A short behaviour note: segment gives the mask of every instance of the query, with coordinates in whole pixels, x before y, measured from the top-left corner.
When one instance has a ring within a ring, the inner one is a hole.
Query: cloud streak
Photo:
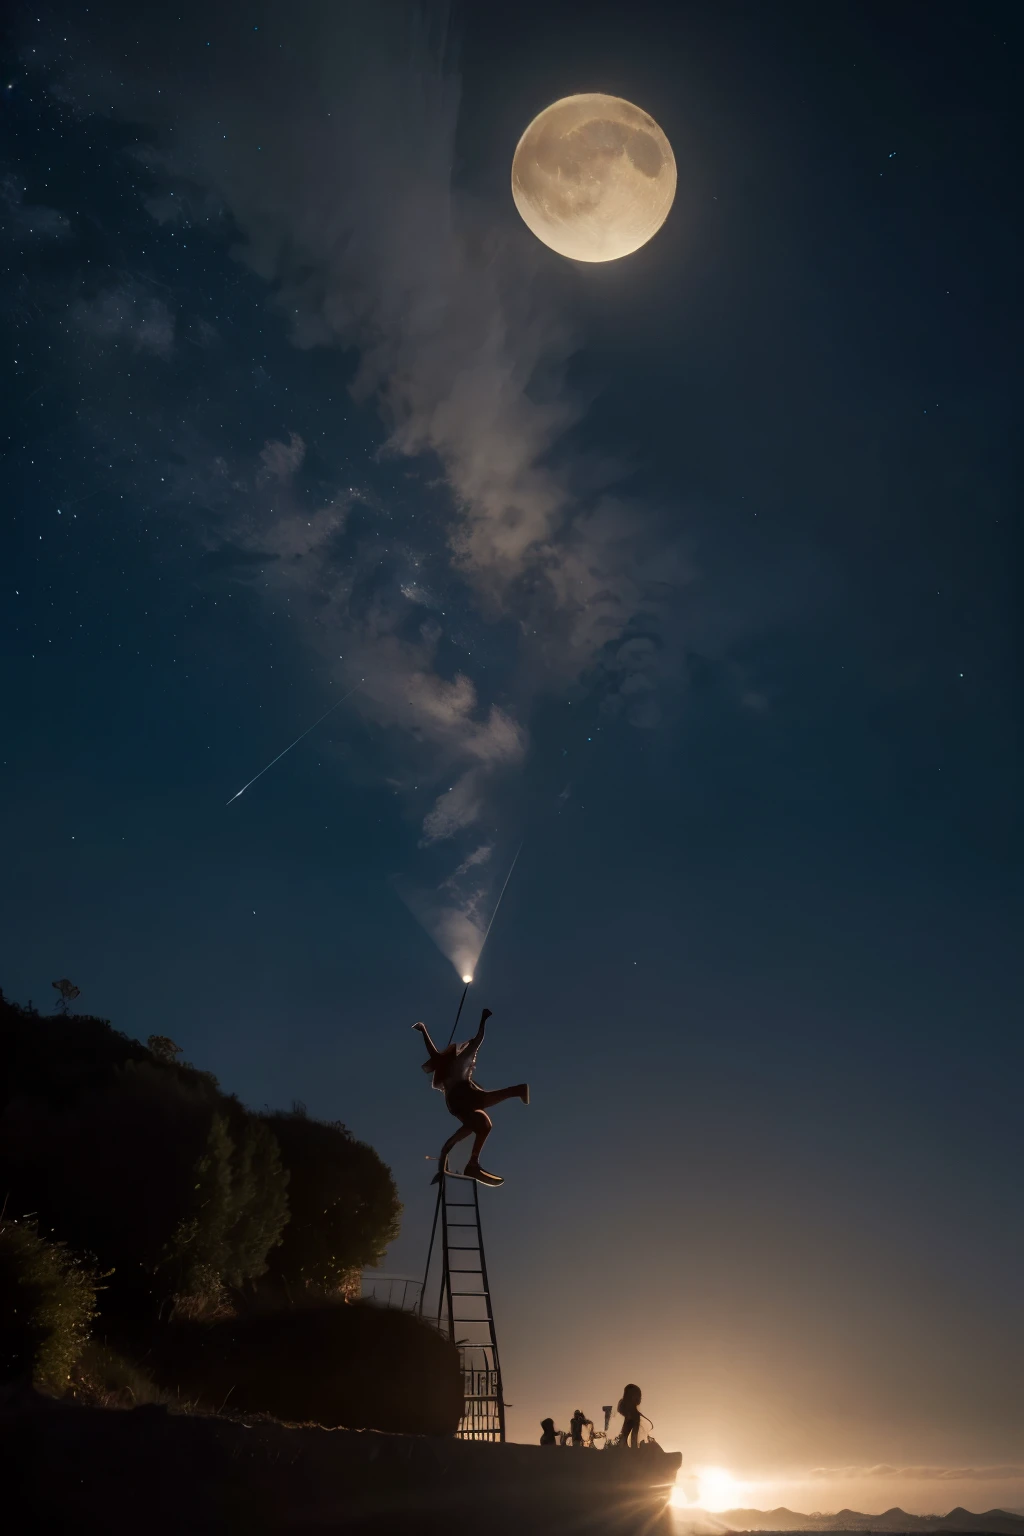
[[[125,341],[137,352],[167,357],[174,348],[175,330],[174,317],[165,302],[142,292],[131,284],[108,289],[89,300],[80,300],[71,308],[71,318],[84,334],[101,342]]]
[[[504,775],[523,763],[532,699],[593,675],[610,707],[642,726],[659,718],[659,681],[675,670],[680,645],[672,608],[689,575],[674,534],[613,489],[606,466],[569,444],[583,407],[564,384],[575,337],[543,276],[551,261],[510,211],[481,206],[452,190],[460,91],[446,6],[392,0],[337,5],[328,0],[299,0],[289,10],[287,48],[267,43],[279,33],[280,9],[255,0],[241,28],[235,7],[199,8],[186,0],[184,17],[156,11],[122,28],[111,11],[107,53],[96,28],[81,39],[67,93],[86,109],[97,79],[121,115],[147,127],[153,141],[139,153],[156,183],[146,203],[157,222],[198,220],[234,232],[236,256],[264,281],[298,348],[331,347],[357,359],[352,392],[379,410],[390,455],[439,467],[449,499],[434,528],[446,551],[444,580],[483,623],[500,626],[518,652],[501,694],[469,662],[453,666],[443,620],[418,551],[389,546],[393,580],[379,546],[346,539],[354,491],[343,491],[312,510],[298,487],[307,470],[305,442],[297,430],[264,445],[256,467],[211,465],[206,540],[267,561],[260,574],[267,595],[286,593],[314,649],[365,677],[357,707],[405,748],[413,784],[438,786],[420,829],[425,848],[473,833],[487,818]],[[79,315],[80,324],[160,353],[173,344],[173,320],[109,294]],[[458,910],[471,929],[477,917],[470,894]]]

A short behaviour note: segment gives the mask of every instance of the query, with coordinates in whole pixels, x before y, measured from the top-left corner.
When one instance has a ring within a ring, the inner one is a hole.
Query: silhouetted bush
[[[235,1144],[216,1092],[206,1083],[181,1078],[175,1070],[132,1060],[112,1072],[108,1086],[61,1110],[36,1100],[14,1100],[0,1118],[0,1151],[12,1194],[21,1208],[32,1208],[75,1247],[87,1247],[114,1271],[109,1292],[114,1305],[158,1304],[173,1297],[210,1301],[225,1282],[237,1283],[264,1272],[268,1247],[277,1240],[286,1217],[286,1179],[268,1130],[250,1117],[239,1117],[240,1146]]]
[[[281,1243],[268,1254],[269,1275],[291,1287],[312,1288],[327,1292],[338,1291],[355,1270],[377,1264],[398,1233],[401,1207],[391,1172],[372,1148],[354,1138],[343,1125],[315,1120],[300,1110],[266,1115],[265,1122],[277,1141],[289,1177],[288,1196],[291,1221],[282,1234]]]
[[[165,1388],[175,1387],[213,1411],[227,1407],[234,1412],[264,1412],[285,1421],[416,1434],[453,1434],[464,1406],[458,1350],[436,1330],[409,1313],[378,1308],[366,1303],[323,1302],[211,1323],[176,1323],[162,1333],[154,1349],[153,1372]]]
[[[69,1394],[78,1402],[105,1408],[129,1409],[148,1404],[179,1406],[179,1399],[157,1387],[148,1373],[130,1360],[96,1339],[88,1339],[70,1373]]]
[[[6,1218],[0,1221],[0,1375],[5,1379],[30,1377],[36,1386],[52,1391],[62,1391],[88,1337],[90,1323],[96,1313],[96,1277],[84,1262],[68,1252],[62,1243],[45,1241],[32,1221],[17,1221]]]
[[[0,1185],[19,1209],[31,1209],[73,1246],[88,1248],[113,1272],[105,1310],[157,1308],[171,1299],[200,1306],[216,1298],[224,1285],[238,1286],[265,1273],[268,1253],[288,1220],[287,1180],[271,1130],[232,1097],[222,1093],[213,1077],[118,1035],[102,1020],[76,1017],[43,1019],[4,1003],[0,1008],[0,1087]]]
[[[52,1384],[69,1382],[74,1394],[109,1405],[166,1399],[263,1412],[294,1421],[428,1433],[454,1432],[462,1407],[458,1352],[435,1331],[406,1314],[330,1302],[363,1266],[376,1264],[397,1233],[400,1207],[392,1174],[372,1148],[354,1138],[343,1125],[310,1119],[302,1110],[255,1116],[213,1078],[182,1061],[170,1037],[152,1035],[148,1048],[88,1016],[47,1016],[10,1004],[0,995],[0,1201],[6,1193],[10,1210],[31,1211],[70,1248],[95,1254],[103,1270],[103,1345],[91,1344],[74,1370],[97,1299],[93,1281],[60,1244],[45,1244],[32,1227],[15,1224],[0,1266],[0,1350],[6,1372],[35,1371]],[[304,1304],[268,1312],[268,1304],[286,1299]]]

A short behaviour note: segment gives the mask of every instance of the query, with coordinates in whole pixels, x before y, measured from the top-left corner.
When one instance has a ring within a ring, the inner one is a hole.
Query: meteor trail
[[[285,755],[289,752],[323,721],[330,714],[354,694],[365,679],[362,679],[339,700],[338,700],[268,764],[233,796],[225,804],[229,806],[236,800],[254,783]]]
[[[523,845],[521,841],[509,869],[484,936],[480,952],[481,956],[485,946],[506,889],[510,880]],[[478,964],[480,957],[478,954]]]

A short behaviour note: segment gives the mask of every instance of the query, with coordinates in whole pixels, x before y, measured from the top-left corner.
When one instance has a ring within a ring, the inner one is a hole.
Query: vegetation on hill
[[[32,1221],[17,1221],[4,1216],[0,1221],[0,1373],[7,1379],[29,1379],[54,1392],[62,1389],[87,1340],[96,1309],[96,1277],[82,1261],[69,1253],[63,1244],[43,1240]]]
[[[425,1406],[412,1419],[437,1433],[456,1427],[456,1355],[435,1333],[406,1316],[341,1305],[362,1265],[377,1263],[398,1231],[400,1207],[391,1173],[372,1148],[354,1138],[342,1124],[316,1121],[302,1109],[254,1115],[208,1073],[180,1060],[180,1049],[166,1036],[134,1041],[98,1018],[66,1012],[76,990],[67,982],[53,1017],[0,998],[0,1313],[0,1378],[30,1375],[47,1390],[96,1388],[96,1400],[123,1403],[144,1398],[230,1406],[325,1422],[393,1429],[409,1419],[413,1395]],[[391,1375],[383,1398],[369,1386],[374,1360]]]
[[[410,1313],[382,1309],[366,1303],[349,1304],[336,1300],[306,1301],[301,1305],[195,1323],[183,1321],[161,1335],[168,1361],[155,1354],[149,1360],[150,1374],[161,1386],[175,1390],[207,1410],[226,1406],[238,1413],[266,1412],[281,1420],[416,1434],[454,1430],[462,1413],[462,1376],[457,1351],[435,1330]]]
[[[277,1144],[288,1179],[290,1222],[281,1229],[276,1244],[266,1253],[270,1275],[290,1285],[327,1293],[342,1290],[348,1277],[364,1267],[378,1264],[388,1246],[398,1235],[400,1207],[391,1175],[372,1148],[352,1137],[342,1124],[316,1121],[299,1106],[288,1113],[278,1112],[265,1116],[261,1125]]]

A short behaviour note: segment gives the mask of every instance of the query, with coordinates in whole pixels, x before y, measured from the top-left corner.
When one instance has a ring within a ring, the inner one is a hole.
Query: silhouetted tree
[[[194,1380],[211,1381],[209,1406],[219,1407],[233,1382],[232,1406],[251,1405],[288,1417],[438,1433],[452,1431],[461,1409],[461,1385],[454,1348],[407,1317],[322,1301],[325,1293],[336,1297],[362,1266],[376,1263],[397,1233],[400,1208],[392,1175],[373,1149],[354,1138],[343,1125],[315,1120],[297,1103],[289,1113],[253,1115],[209,1075],[186,1063],[170,1037],[151,1035],[146,1047],[101,1020],[60,1011],[45,1019],[0,997],[0,1192],[8,1193],[11,1210],[30,1210],[71,1248],[20,1235],[10,1239],[50,1297],[60,1293],[72,1340],[80,1338],[84,1314],[73,1308],[73,1249],[94,1253],[106,1276],[100,1296],[105,1343],[128,1362],[159,1357],[167,1391],[192,1396]],[[26,1368],[25,1318],[54,1318],[53,1310],[30,1313],[0,1254],[0,1356],[6,1348],[14,1370]],[[66,1380],[68,1351],[55,1341],[44,1368],[50,1381]],[[242,1310],[229,1331],[201,1321],[226,1303]],[[267,1311],[269,1301],[286,1296],[305,1303],[299,1307]]]
[[[36,1098],[13,1098],[0,1115],[0,1170],[20,1209],[37,1209],[45,1222],[75,1247],[88,1249],[114,1270],[105,1303],[134,1312],[153,1308],[172,1298],[208,1304],[225,1283],[239,1283],[264,1273],[267,1249],[276,1241],[287,1215],[286,1177],[263,1126],[198,1074],[162,1066],[151,1060],[125,1062],[73,1103],[48,1104]]]
[[[80,997],[80,989],[67,978],[63,978],[50,984],[59,992],[59,998],[55,1008],[60,1010],[64,1015],[68,1015],[68,1004]]]
[[[266,1274],[270,1252],[281,1243],[283,1231],[290,1218],[287,1188],[290,1177],[283,1166],[278,1142],[266,1123],[248,1114],[236,1135],[231,1198],[232,1224],[229,1230],[229,1251],[223,1274],[227,1283],[236,1287]]]
[[[354,1138],[342,1124],[316,1120],[301,1110],[268,1114],[263,1119],[280,1146],[282,1162],[289,1175],[288,1194],[290,1221],[281,1234],[281,1242],[268,1255],[269,1274],[290,1286],[310,1287],[330,1293],[341,1289],[354,1270],[377,1263],[398,1233],[401,1207],[391,1172],[372,1148]]]
[[[182,1054],[182,1048],[167,1036],[151,1035],[147,1039],[148,1050],[159,1060],[167,1064],[177,1064],[177,1058]]]

